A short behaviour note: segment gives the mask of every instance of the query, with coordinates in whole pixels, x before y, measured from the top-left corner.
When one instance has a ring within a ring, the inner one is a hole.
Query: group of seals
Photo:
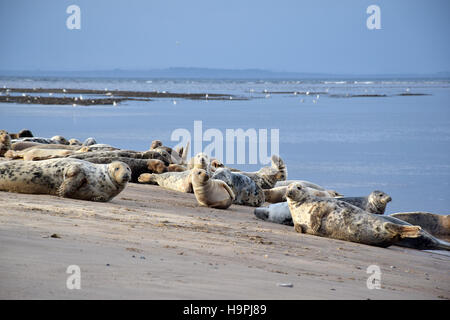
[[[441,249],[450,250],[450,244],[434,237],[437,235],[450,236],[450,217],[423,212],[399,213],[388,216],[384,215],[387,204],[392,200],[389,195],[377,190],[365,197],[345,197],[333,190],[328,190],[311,182],[299,180],[287,180],[287,167],[278,155],[272,155],[271,165],[254,172],[245,172],[227,167],[217,159],[211,158],[203,152],[198,154],[186,162],[187,147],[175,150],[162,144],[161,140],[153,140],[149,151],[122,150],[106,144],[99,144],[91,137],[82,143],[76,139],[68,140],[61,136],[49,138],[33,137],[31,131],[25,129],[14,135],[0,129],[0,156],[23,159],[24,161],[0,161],[0,190],[25,193],[48,194],[77,199],[96,201],[108,201],[121,192],[129,181],[156,184],[169,189],[194,194],[199,205],[213,208],[226,209],[235,204],[259,207],[266,202],[274,203],[268,207],[255,208],[254,214],[260,219],[293,226],[297,232],[384,247],[394,244],[417,249]]]
[[[43,194],[57,195],[63,197],[85,200],[98,201],[108,201],[121,192],[125,187],[131,176],[131,171],[129,167],[122,162],[113,162],[107,165],[103,165],[95,164],[80,160],[64,158],[39,161],[35,162],[31,161],[8,161],[0,163],[0,190],[5,191],[22,193]]]

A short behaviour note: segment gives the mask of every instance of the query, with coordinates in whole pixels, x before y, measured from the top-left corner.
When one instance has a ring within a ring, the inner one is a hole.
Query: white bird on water
[[[307,90],[306,95],[309,95],[311,93],[308,91]]]
[[[113,106],[117,106],[117,105],[116,101],[113,101]]]
[[[177,103],[177,101],[175,100],[173,100],[173,104],[176,105]]]

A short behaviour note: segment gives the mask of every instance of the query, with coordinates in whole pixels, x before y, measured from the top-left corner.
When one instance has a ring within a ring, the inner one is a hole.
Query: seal
[[[199,153],[194,156],[196,157],[191,158],[187,164],[187,168],[191,170],[195,168],[199,169],[203,169],[209,172],[210,174],[210,166],[211,162],[209,156],[206,154],[202,152]]]
[[[283,202],[287,201],[286,197],[286,193],[288,186],[284,186],[280,187],[276,187],[271,189],[264,189],[265,198],[266,202],[273,203]],[[318,197],[322,197],[327,198],[336,196],[336,192],[331,190],[326,190],[322,191],[306,187],[304,188],[311,194]]]
[[[141,174],[138,178],[138,182],[143,183],[152,184],[156,184],[166,189],[177,191],[185,193],[193,193],[192,180],[191,176],[192,172],[191,170],[187,170],[182,172],[167,172],[160,174],[153,174],[145,173]]]
[[[378,190],[372,192],[366,197],[347,197],[339,198],[339,200],[352,204],[368,212],[375,214],[380,214],[380,215],[384,214],[387,205],[392,199],[390,196],[383,192]]]
[[[22,142],[34,142],[42,144],[59,144],[59,142],[57,142],[61,140],[53,140],[48,138],[38,137],[27,137],[23,138],[13,139],[12,138],[11,143]]]
[[[416,238],[420,236],[421,226],[404,225],[392,222],[384,218],[384,216],[369,213],[348,203],[332,198],[318,198],[307,193],[300,183],[294,183],[289,186],[286,194],[295,229],[298,233],[306,233],[314,235],[359,243],[382,247],[387,247],[396,243],[405,238]]]
[[[70,156],[70,158],[83,159],[102,157],[115,158],[124,157],[138,159],[157,159],[163,161],[165,165],[170,165],[170,157],[165,157],[160,153],[156,151],[152,150],[142,152],[127,150],[114,150],[112,151],[103,151],[83,152],[77,153]]]
[[[292,216],[291,215],[288,204],[287,199],[282,202],[278,202],[270,205],[267,207],[257,208],[253,211],[257,218],[267,221],[282,224],[293,226]],[[325,191],[320,191],[312,188],[304,187],[304,190],[310,194],[317,197],[328,198],[332,198],[329,192]],[[277,187],[280,188],[285,188],[284,199],[288,187]],[[269,191],[269,197],[273,195]],[[268,189],[264,192],[274,189]],[[278,199],[271,199],[274,200],[280,200]],[[266,197],[266,201],[269,202],[267,199]]]
[[[95,164],[80,160],[64,158],[65,159],[53,159],[35,162],[23,161],[8,161],[0,163],[0,190],[5,191],[21,193],[57,195],[63,197],[85,200],[106,202],[110,200],[122,191],[125,187],[130,178],[131,172],[129,167],[125,164],[121,162],[113,162],[109,164]]]
[[[49,138],[59,144],[65,145],[69,145],[69,141],[65,138],[61,136],[57,135],[58,136],[54,136],[51,138]]]
[[[15,139],[27,137],[33,137],[33,135],[31,131],[27,129],[23,129],[17,133],[9,133],[11,139]]]
[[[108,151],[121,150],[119,149],[107,144],[94,144],[92,145],[87,146],[83,146],[80,148],[80,152],[86,152],[103,151]]]
[[[431,234],[435,236],[450,236],[450,215],[443,215],[435,214],[427,212],[402,212],[389,215],[414,225],[418,225]]]
[[[24,161],[37,161],[57,158],[61,158],[66,157],[74,153],[75,152],[71,150],[61,149],[47,149],[32,148],[28,149],[24,149],[22,156]]]
[[[292,219],[288,204],[287,202],[280,202],[272,204],[267,207],[255,208],[254,213],[257,218],[267,221],[275,223],[287,225],[292,226],[294,225]]]
[[[3,130],[0,130],[0,157],[3,157],[11,148],[11,140],[10,136],[7,131]]]
[[[138,159],[122,157],[115,158],[101,157],[95,158],[88,158],[85,160],[92,163],[103,164],[108,164],[117,161],[123,162],[129,166],[131,170],[131,177],[130,182],[137,182],[140,175],[144,173],[155,173],[159,174],[162,173],[167,172],[167,168],[161,160],[153,159]]]
[[[11,144],[11,150],[15,151],[19,151],[35,146],[47,146],[47,144],[42,144],[34,142],[30,142],[20,141]]]
[[[264,190],[259,187],[252,179],[245,175],[238,173],[232,172],[226,168],[218,168],[214,173],[211,178],[221,180],[227,184],[232,190],[235,196],[233,203],[235,204],[251,206],[258,207],[262,205],[265,201]]]
[[[90,137],[86,139],[82,144],[82,146],[88,146],[92,145],[97,144],[96,140],[94,138]]]
[[[226,183],[221,180],[211,179],[206,171],[202,169],[192,169],[192,183],[194,194],[197,200],[200,205],[220,209],[226,209],[231,206],[235,197],[234,193],[231,189]]]
[[[150,146],[150,150],[153,150],[158,152],[162,152],[167,154],[170,155],[171,163],[176,164],[183,164],[185,159],[183,159],[184,155],[184,148],[182,147],[180,148],[176,151],[169,147],[163,145],[163,143],[159,140],[153,140]]]
[[[262,167],[259,171],[255,172],[240,172],[249,177],[253,180],[263,189],[270,189],[274,187],[277,181],[283,181],[287,179],[287,169],[282,159],[276,155],[272,155],[271,159],[272,165],[269,167]]]
[[[81,141],[77,140],[79,139],[71,138],[73,139],[69,139],[69,145],[73,145],[80,146],[82,145]]]
[[[275,185],[275,187],[288,186],[293,183],[300,183],[303,187],[307,187],[313,189],[315,189],[321,191],[325,191],[329,193],[332,197],[342,197],[343,195],[334,190],[328,190],[323,187],[311,182],[303,180],[288,180],[284,181],[278,181]]]

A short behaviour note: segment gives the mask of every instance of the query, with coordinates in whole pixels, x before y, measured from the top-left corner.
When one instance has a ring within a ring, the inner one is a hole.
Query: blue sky
[[[0,0],[0,70],[73,70],[140,69],[176,67],[202,67],[236,69],[257,68],[278,71],[357,74],[380,73],[431,73],[450,70],[450,43],[449,39],[450,23],[450,0],[385,0],[381,1],[349,0],[274,0],[270,1],[218,0],[136,0],[130,1],[84,0],[27,0]],[[66,26],[66,7],[76,3],[81,9],[81,30],[69,30]],[[366,8],[374,3],[381,8],[381,30],[368,30],[366,26]]]

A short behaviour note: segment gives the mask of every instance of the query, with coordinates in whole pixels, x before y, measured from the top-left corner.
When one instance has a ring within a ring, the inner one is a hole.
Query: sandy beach
[[[0,299],[450,299],[450,256],[392,246],[386,249],[359,244],[299,234],[290,227],[257,220],[253,214],[253,208],[234,205],[227,210],[199,207],[193,194],[183,194],[148,185],[129,184],[124,191],[107,204],[41,195],[30,195],[0,192]],[[67,290],[66,281],[69,276],[66,272],[68,265],[79,265],[81,272],[81,290]],[[369,276],[366,272],[369,265],[378,265],[381,270],[381,289],[368,289],[366,283]]]

